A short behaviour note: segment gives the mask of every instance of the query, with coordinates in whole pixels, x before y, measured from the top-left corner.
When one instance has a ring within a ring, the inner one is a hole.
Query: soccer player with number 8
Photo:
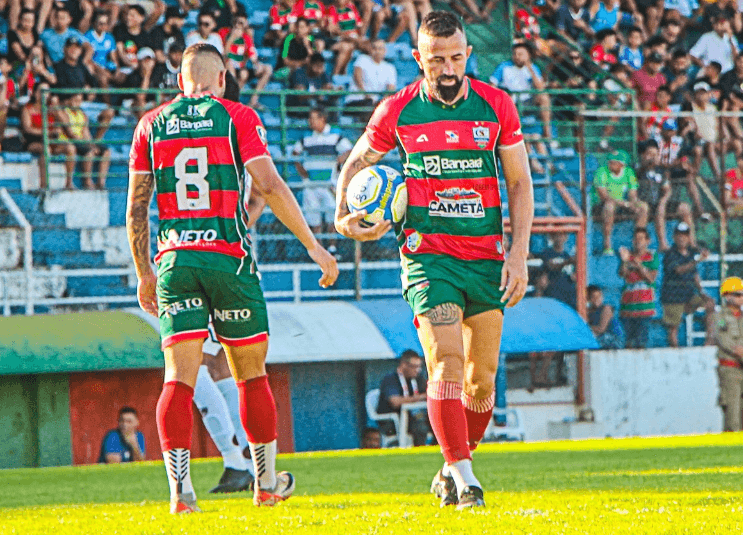
[[[319,282],[322,287],[333,285],[338,275],[337,262],[314,238],[292,193],[278,173],[267,149],[266,131],[256,113],[247,106],[223,99],[226,72],[221,54],[212,45],[196,44],[184,51],[179,82],[183,94],[144,115],[136,128],[129,161],[130,179],[126,217],[128,237],[138,279],[138,297],[141,308],[159,318],[165,362],[165,383],[157,407],[157,424],[171,492],[171,513],[187,513],[199,511],[190,476],[190,445],[193,422],[192,401],[210,314],[218,340],[223,346],[240,394],[240,414],[248,437],[256,475],[254,504],[270,506],[289,497],[294,489],[294,477],[286,472],[275,473],[277,422],[275,402],[266,376],[265,361],[268,345],[268,329],[266,308],[251,250],[248,207],[252,187],[256,189],[277,216],[302,243],[323,272]],[[157,276],[150,263],[149,226],[149,206],[155,187],[160,221],[158,235]]]

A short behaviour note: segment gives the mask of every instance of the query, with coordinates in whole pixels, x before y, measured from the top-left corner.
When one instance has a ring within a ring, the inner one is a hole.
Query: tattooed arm
[[[138,298],[141,308],[151,314],[157,316],[156,277],[151,266],[150,255],[149,222],[149,208],[154,188],[154,176],[148,172],[131,171],[130,174],[126,213],[126,223],[127,235],[134,262],[138,283]]]
[[[347,192],[350,181],[358,172],[379,162],[385,153],[378,152],[371,148],[366,135],[364,133],[359,139],[345,162],[339,174],[336,195],[336,203],[335,226],[337,231],[344,236],[360,241],[373,241],[380,238],[391,229],[392,225],[390,221],[382,221],[369,228],[360,227],[359,221],[366,215],[365,210],[350,214],[347,205]]]

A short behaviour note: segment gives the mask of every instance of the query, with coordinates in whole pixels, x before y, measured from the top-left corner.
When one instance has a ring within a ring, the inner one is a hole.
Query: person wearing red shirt
[[[274,48],[279,47],[286,37],[293,29],[294,24],[298,18],[296,14],[295,6],[297,0],[274,0],[274,4],[269,11],[269,29],[264,36],[263,43],[264,46]]]
[[[653,51],[648,57],[643,67],[633,73],[631,79],[633,87],[637,92],[637,98],[643,110],[648,110],[656,98],[656,94],[659,87],[667,83],[666,77],[661,72],[664,63],[662,54]]]
[[[665,121],[671,118],[673,112],[670,107],[670,103],[672,98],[672,94],[668,85],[663,85],[658,88],[655,101],[651,106],[649,111],[659,113],[655,116],[646,119],[645,139],[651,139],[660,136],[661,126]]]
[[[737,167],[726,172],[725,193],[725,201],[728,215],[734,217],[743,217],[743,155],[738,155],[736,158]]]
[[[610,28],[607,28],[597,32],[596,37],[597,42],[590,50],[591,58],[603,68],[607,70],[610,65],[617,63],[617,57],[611,52],[617,47],[617,36],[616,31]]]
[[[325,5],[319,0],[298,0],[293,9],[293,14],[297,19],[303,18],[309,23],[311,34],[316,35],[318,34],[324,29],[326,9]]]
[[[335,0],[333,4],[327,9],[326,18],[329,33],[339,40],[330,48],[337,53],[333,74],[346,74],[348,64],[355,49],[359,49],[367,53],[370,51],[368,41],[358,32],[362,25],[362,18],[351,0]]]
[[[256,108],[260,106],[258,101],[260,92],[264,89],[270,79],[273,72],[272,67],[259,61],[258,54],[252,38],[246,11],[240,6],[234,16],[231,28],[222,28],[218,33],[224,44],[224,53],[227,69],[237,78],[241,91],[249,79],[257,79],[256,89],[249,102],[250,107]]]

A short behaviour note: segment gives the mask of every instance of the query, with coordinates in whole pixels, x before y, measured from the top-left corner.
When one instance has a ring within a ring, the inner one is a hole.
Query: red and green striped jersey
[[[244,167],[251,159],[269,156],[266,140],[266,132],[256,113],[249,107],[205,93],[188,97],[181,95],[144,115],[136,128],[130,154],[129,167],[132,173],[142,172],[153,173],[156,185],[159,220],[157,263],[169,251],[189,251],[217,253],[252,263],[247,208],[251,188]]]
[[[366,134],[371,148],[382,153],[399,148],[409,197],[407,213],[399,235],[403,265],[415,259],[423,261],[431,255],[443,255],[466,261],[501,261],[505,258],[502,237],[502,216],[498,177],[496,149],[513,146],[523,141],[519,118],[513,102],[505,92],[478,81],[464,77],[465,93],[461,99],[449,106],[431,97],[423,81],[416,82],[382,101],[375,111],[366,129]]]
[[[309,0],[299,0],[295,5],[293,11],[297,16],[306,19],[311,24],[315,24],[322,25],[326,9],[322,2]]]
[[[630,269],[624,276],[625,283],[622,290],[620,305],[620,316],[630,318],[654,317],[655,313],[655,283],[649,283],[642,277],[638,271],[634,269]],[[659,269],[660,261],[660,257],[656,251],[648,251],[638,257],[633,253],[630,258],[630,262],[634,262],[639,261],[649,271],[654,272]]]
[[[232,63],[237,68],[245,68],[248,59],[255,62],[258,58],[258,53],[252,38],[249,33],[244,32],[242,36],[235,40],[228,49],[225,49],[224,54]],[[226,47],[228,37],[231,32],[231,28],[222,28],[218,33]]]
[[[351,1],[344,6],[340,7],[333,5],[328,8],[327,13],[329,20],[336,24],[344,35],[354,36],[358,35],[358,29],[362,21],[360,16],[356,8]]]
[[[288,31],[290,25],[296,22],[297,16],[293,8],[287,9],[282,4],[274,4],[269,11],[270,30],[277,30]]]

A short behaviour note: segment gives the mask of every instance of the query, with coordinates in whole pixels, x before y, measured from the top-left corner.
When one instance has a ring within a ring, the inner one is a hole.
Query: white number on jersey
[[[174,161],[174,173],[177,180],[176,185],[176,197],[179,210],[209,210],[211,206],[209,184],[205,179],[208,173],[208,158],[207,147],[183,148]],[[187,171],[187,164],[195,161],[196,171]],[[188,185],[196,187],[197,191],[188,191]]]

